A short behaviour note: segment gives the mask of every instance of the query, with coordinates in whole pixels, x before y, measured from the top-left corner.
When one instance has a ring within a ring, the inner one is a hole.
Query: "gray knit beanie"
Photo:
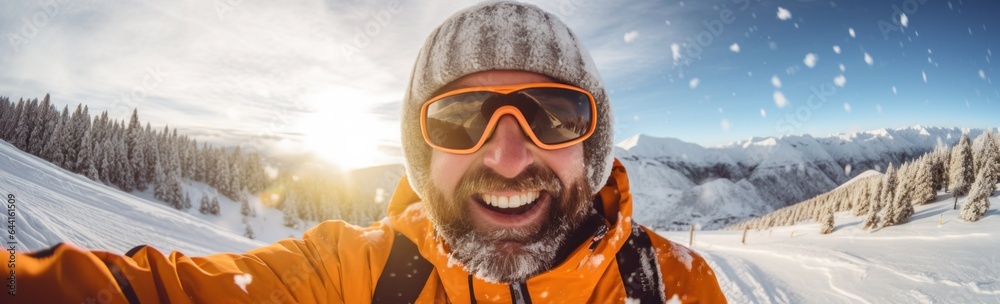
[[[408,180],[413,190],[422,197],[430,189],[428,168],[432,149],[422,138],[419,115],[422,104],[436,91],[449,83],[469,74],[491,70],[514,70],[532,72],[548,76],[559,82],[579,87],[591,92],[596,101],[598,118],[596,129],[592,136],[583,142],[586,171],[593,194],[600,190],[609,176],[613,161],[612,150],[613,142],[610,106],[600,77],[590,55],[572,31],[555,16],[533,5],[515,2],[499,1],[481,3],[453,14],[429,35],[418,55],[403,103],[401,126],[401,137]]]

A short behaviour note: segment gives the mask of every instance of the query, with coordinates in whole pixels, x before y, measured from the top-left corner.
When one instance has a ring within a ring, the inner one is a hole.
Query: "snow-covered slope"
[[[695,233],[693,249],[707,260],[713,268],[730,303],[1000,303],[1000,222],[999,197],[990,198],[994,205],[980,221],[971,223],[958,220],[958,210],[952,210],[952,197],[941,193],[935,203],[915,207],[916,212],[909,222],[869,232],[860,228],[863,217],[855,217],[846,212],[836,214],[834,231],[828,235],[819,235],[820,224],[812,222],[760,231],[749,231],[745,245],[741,243],[742,231],[700,231]],[[660,231],[669,239],[686,245],[689,241],[688,232]]]
[[[184,187],[193,200],[194,208],[181,212],[152,199],[151,190],[145,193],[129,194],[59,168],[43,160],[23,152],[0,140],[0,193],[15,195],[16,207],[15,237],[21,251],[38,250],[62,242],[69,242],[81,247],[122,253],[140,244],[149,244],[165,252],[178,250],[190,255],[202,255],[221,252],[242,252],[285,237],[300,237],[302,231],[283,228],[281,213],[271,208],[261,208],[257,199],[251,197],[251,203],[257,205],[257,217],[249,221],[260,241],[251,240],[243,236],[245,228],[239,211],[240,205],[219,195],[221,216],[198,214],[197,205],[202,194],[212,195],[215,190],[201,183],[185,183]]]
[[[707,148],[675,139],[637,135],[618,144],[615,153],[629,171],[637,211],[645,211],[636,214],[637,221],[661,229],[685,230],[691,224],[700,225],[707,229],[718,228],[743,218],[761,215],[785,206],[808,199],[833,189],[861,173],[869,170],[882,171],[891,163],[896,165],[930,151],[940,145],[953,146],[961,136],[963,129],[914,126],[900,129],[883,129],[817,138],[809,135],[760,138],[758,137],[718,147]],[[970,130],[970,135],[975,139],[983,130]],[[717,180],[728,179],[728,184]]]

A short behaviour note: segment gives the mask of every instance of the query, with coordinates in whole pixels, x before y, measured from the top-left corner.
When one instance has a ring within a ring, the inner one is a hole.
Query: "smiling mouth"
[[[485,193],[473,196],[474,200],[478,202],[483,207],[491,211],[503,214],[512,215],[518,215],[523,214],[536,206],[546,192],[537,190],[532,191],[528,191],[512,193],[506,195]]]

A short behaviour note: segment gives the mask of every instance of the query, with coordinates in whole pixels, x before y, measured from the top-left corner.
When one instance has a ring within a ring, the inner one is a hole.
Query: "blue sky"
[[[276,153],[312,151],[346,167],[398,161],[398,109],[413,60],[426,35],[451,13],[475,1],[293,1],[277,3],[246,0],[117,1],[55,0],[38,2],[6,1],[0,5],[0,31],[6,38],[0,47],[0,96],[38,97],[50,92],[56,105],[89,104],[93,112],[108,110],[111,115],[124,118],[133,107],[138,108],[142,119],[161,126],[167,124],[204,141],[250,145]],[[561,17],[585,42],[599,67],[614,106],[618,142],[638,133],[677,138],[709,147],[754,137],[809,133],[816,136],[889,127],[917,126],[997,127],[1000,100],[993,63],[1000,23],[990,16],[1000,11],[995,1],[912,0],[908,1],[637,1],[559,0],[536,3]],[[905,27],[894,7],[907,15]],[[776,102],[778,91],[787,102]]]

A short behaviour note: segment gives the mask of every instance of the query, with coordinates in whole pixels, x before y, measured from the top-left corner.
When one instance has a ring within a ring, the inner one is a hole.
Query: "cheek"
[[[569,147],[557,150],[541,151],[538,156],[547,166],[557,174],[564,185],[570,185],[584,175],[586,166],[584,162],[583,148],[583,144],[577,144]]]
[[[453,193],[457,186],[463,175],[470,167],[474,159],[471,155],[459,155],[442,152],[432,149],[430,164],[430,178],[435,188],[443,194],[449,194]]]

